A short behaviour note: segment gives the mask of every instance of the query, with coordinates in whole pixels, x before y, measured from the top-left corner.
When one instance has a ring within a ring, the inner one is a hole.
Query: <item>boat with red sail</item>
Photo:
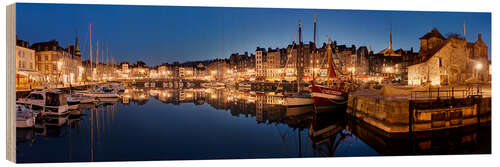
[[[338,108],[345,107],[348,99],[349,85],[348,77],[344,76],[339,72],[341,76],[337,76],[336,67],[333,61],[332,56],[332,50],[330,46],[331,42],[330,38],[327,48],[328,60],[327,64],[329,67],[327,78],[326,85],[318,85],[313,81],[310,88],[311,90],[311,94],[314,100],[315,112],[322,112],[329,111],[333,108]]]

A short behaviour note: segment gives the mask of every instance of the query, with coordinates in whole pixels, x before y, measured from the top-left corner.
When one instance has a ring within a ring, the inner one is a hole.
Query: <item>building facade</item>
[[[56,40],[50,40],[52,41],[36,43],[30,47],[35,50],[35,62],[36,70],[44,76],[42,80],[44,82],[47,84],[63,84],[61,85],[77,84],[79,81],[80,71],[82,71],[82,61],[78,46],[70,45],[66,48],[61,47]],[[78,45],[77,41],[75,45]]]
[[[36,71],[35,67],[36,63],[35,58],[35,50],[29,48],[29,44],[27,41],[17,40],[16,43],[16,88],[29,88],[34,86],[38,86],[39,83],[37,82],[41,77],[41,75],[37,72]]]
[[[421,46],[417,60],[416,58],[417,63],[408,67],[408,76],[409,80],[408,85],[452,85],[470,82],[485,82],[489,80],[488,59],[488,48],[482,40],[481,34],[478,35],[478,39],[474,42],[467,42],[465,38],[453,37],[444,38],[437,29],[434,29],[420,38]]]

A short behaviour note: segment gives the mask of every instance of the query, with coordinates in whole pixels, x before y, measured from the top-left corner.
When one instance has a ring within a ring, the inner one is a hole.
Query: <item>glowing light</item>
[[[474,67],[478,70],[481,70],[483,65],[480,63],[476,64],[476,67]]]
[[[59,71],[60,70],[61,70],[63,63],[62,61],[58,61],[57,63]]]

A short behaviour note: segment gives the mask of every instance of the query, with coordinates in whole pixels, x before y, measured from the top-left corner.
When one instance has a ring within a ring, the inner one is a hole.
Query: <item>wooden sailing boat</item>
[[[337,76],[336,72],[336,67],[333,61],[332,54],[331,42],[331,38],[329,38],[327,49],[328,62],[327,64],[329,69],[327,79],[326,85],[316,85],[313,80],[311,87],[312,96],[314,101],[314,105],[316,109],[315,112],[322,112],[327,111],[332,108],[345,107],[348,99],[348,82],[344,80]]]
[[[297,92],[294,94],[290,94],[285,97],[285,105],[289,107],[301,106],[312,105],[314,101],[312,99],[310,92],[302,90],[303,68],[303,45],[301,37],[301,24],[299,21],[299,31],[298,29],[299,37],[299,44],[297,50],[297,59],[296,63],[297,79]]]

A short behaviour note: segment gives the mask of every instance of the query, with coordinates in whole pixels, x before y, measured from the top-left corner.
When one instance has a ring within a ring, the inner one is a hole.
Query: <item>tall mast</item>
[[[316,22],[316,11],[315,9],[314,16],[314,43],[316,46],[316,27],[317,29]]]
[[[299,44],[297,50],[297,84],[297,92],[300,93],[301,89],[302,74],[303,71],[302,66],[302,46],[301,29],[301,22],[299,19]]]
[[[106,50],[106,69],[107,77],[109,77],[109,45],[107,45]]]
[[[98,69],[99,65],[99,41],[97,41],[96,57],[96,69],[97,79],[99,79],[99,67]]]
[[[91,23],[89,23],[89,33],[90,31],[89,35],[91,37],[89,37],[90,39],[89,44],[90,42],[90,58],[89,56],[90,60],[90,70],[91,82],[93,79],[93,66],[92,61],[93,63],[92,58],[93,60],[92,54],[93,50],[92,52],[92,34],[91,36],[92,28]]]
[[[328,66],[329,70],[328,68],[327,81],[327,87],[331,86],[330,85],[331,80],[330,76],[333,75],[330,73],[335,72],[331,70],[332,62],[332,54],[331,41],[331,37],[328,38],[327,51],[327,58],[328,56],[327,62]]]

